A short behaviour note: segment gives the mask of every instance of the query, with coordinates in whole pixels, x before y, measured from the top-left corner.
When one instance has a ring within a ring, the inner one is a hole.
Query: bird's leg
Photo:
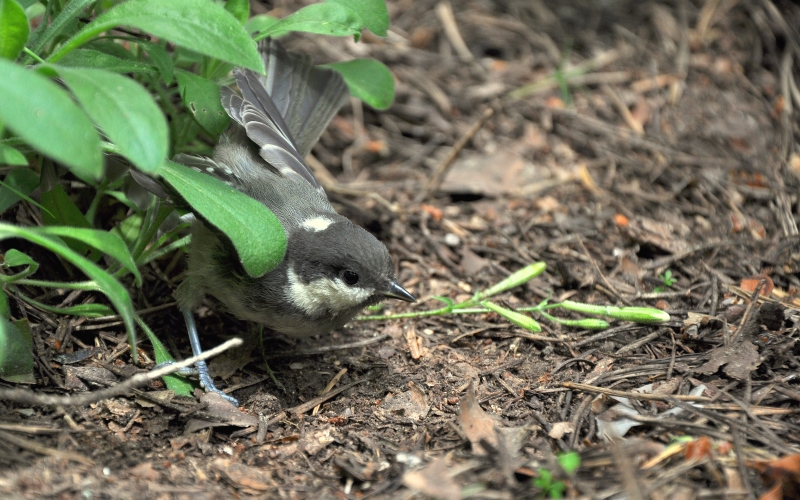
[[[208,392],[214,392],[218,394],[226,400],[238,407],[238,400],[217,388],[208,372],[206,361],[202,360],[195,363],[195,367],[201,387]],[[182,309],[182,311],[186,324],[193,355],[198,357],[202,352],[198,334],[193,314],[190,309]]]

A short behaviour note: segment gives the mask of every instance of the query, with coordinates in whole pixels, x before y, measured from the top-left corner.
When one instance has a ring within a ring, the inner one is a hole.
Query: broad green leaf
[[[0,187],[0,213],[3,212],[34,191],[39,184],[39,176],[31,170],[27,168],[20,168],[12,170],[8,173],[3,181],[5,185]]]
[[[79,18],[84,10],[97,1],[95,0],[71,0],[63,4],[63,8],[53,21],[48,24],[42,24],[31,36],[29,47],[32,52],[40,55],[45,46],[58,36],[67,32],[73,27],[77,25]]]
[[[350,8],[358,14],[366,28],[375,34],[382,37],[386,37],[389,24],[389,16],[385,0],[328,0],[329,2],[342,4]]]
[[[99,179],[103,171],[103,161],[99,137],[88,117],[69,96],[67,92],[47,78],[16,64],[0,59],[0,120],[18,136],[40,152],[69,167],[80,177]]]
[[[161,171],[162,177],[177,191],[199,216],[226,234],[231,241],[238,254],[243,267],[250,276],[257,277],[262,275],[278,266],[283,259],[286,247],[286,239],[284,230],[279,220],[263,204],[210,176],[173,162],[166,162]]]
[[[68,53],[103,32],[119,26],[133,27],[207,56],[225,61],[264,73],[263,64],[255,45],[241,24],[222,6],[208,0],[129,0],[115,6],[96,18],[64,44],[47,61],[55,63]]]
[[[174,74],[174,61],[164,48],[163,46],[153,43],[140,40],[137,42],[147,53],[152,63],[159,71],[166,85],[170,84],[172,82]]]
[[[214,82],[184,70],[175,69],[175,73],[184,104],[190,111],[201,126],[210,133],[216,135],[221,133],[228,125],[229,119],[220,102],[220,87]]]
[[[174,359],[166,348],[147,325],[137,315],[136,320],[150,341],[153,347],[156,363],[161,364],[174,361]],[[177,375],[174,374],[163,377],[164,382],[168,389],[174,391],[175,394],[185,396],[191,396],[193,390],[196,385]]]
[[[13,321],[0,317],[0,378],[9,382],[30,384],[35,383],[34,371],[33,346],[31,334],[27,320]]]
[[[43,234],[50,235],[79,241],[108,255],[113,258],[134,275],[137,285],[141,285],[141,276],[125,242],[117,235],[113,233],[100,230],[80,228],[64,226],[47,226],[49,227],[36,228]]]
[[[27,255],[15,249],[9,249],[6,253],[2,255],[4,267],[13,268],[11,267],[27,266],[23,270],[13,275],[4,275],[0,276],[0,282],[9,283],[23,279],[35,273],[38,269],[39,265],[40,264]]]
[[[121,317],[126,327],[131,344],[135,345],[134,310],[130,297],[126,289],[116,279],[92,262],[75,252],[59,239],[46,233],[47,228],[20,227],[0,221],[0,240],[11,238],[21,238],[48,249],[71,263],[97,284],[99,288],[108,298]],[[133,348],[132,356],[136,361],[136,352]]]
[[[250,13],[250,7],[249,0],[226,0],[225,5],[225,10],[231,13],[236,20],[241,24],[244,25],[248,18]]]
[[[104,304],[91,303],[65,307],[54,307],[23,296],[22,299],[37,308],[50,313],[55,314],[86,317],[89,318],[95,318],[111,316],[115,314],[114,310]]]
[[[45,226],[55,226],[62,225],[76,227],[90,228],[91,225],[60,184],[57,184],[50,190],[42,192],[41,197],[42,205],[49,211],[42,214],[42,221]]]
[[[119,58],[120,59],[130,61],[137,61],[137,59],[132,52],[116,41],[105,39],[96,39],[88,43],[85,48],[96,51]],[[63,58],[58,62],[60,63]]]
[[[69,196],[60,184],[55,184],[52,189],[41,193],[41,203],[45,210],[42,214],[42,221],[45,226],[66,226],[79,228],[90,228],[91,225],[84,215]],[[74,240],[70,240],[65,243],[77,253],[85,256],[90,250],[89,246],[79,241]],[[99,252],[95,252],[88,257],[95,262],[99,261],[101,255]]]
[[[13,147],[6,144],[0,143],[0,165],[10,165],[15,166],[28,165],[28,161],[20,151]]]
[[[282,19],[257,35],[254,39],[259,40],[268,36],[279,37],[294,31],[299,31],[334,36],[355,36],[360,35],[363,24],[357,13],[349,7],[336,3],[318,3],[309,5]]]
[[[156,69],[152,66],[138,61],[128,59],[124,59],[96,50],[85,48],[72,51],[59,61],[59,66],[83,68],[99,68],[116,73],[155,73]]]
[[[251,35],[265,31],[280,20],[274,17],[263,14],[251,17],[244,25],[247,32]]]
[[[4,58],[12,60],[16,59],[28,40],[29,30],[28,20],[23,7],[18,4],[15,0],[0,0],[0,58]]]
[[[0,293],[0,318],[5,319],[10,319],[10,307],[8,303],[7,295],[4,293]]]
[[[155,173],[166,157],[168,146],[168,134],[167,123],[160,109],[146,90],[132,79],[103,70],[83,68],[79,69],[56,67],[60,75],[80,102],[87,114],[98,124],[105,134],[119,149],[121,154],[127,158],[143,172]]]
[[[358,59],[325,65],[339,72],[344,78],[352,95],[362,100],[374,108],[382,110],[388,108],[393,103],[395,83],[391,71],[382,63],[373,59]]]

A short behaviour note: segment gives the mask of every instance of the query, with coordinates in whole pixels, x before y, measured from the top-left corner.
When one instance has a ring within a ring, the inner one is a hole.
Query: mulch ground
[[[533,335],[495,314],[454,314],[382,321],[356,321],[329,336],[301,340],[267,337],[259,347],[227,353],[211,364],[222,387],[233,388],[244,414],[232,414],[209,399],[169,398],[161,384],[85,406],[53,407],[0,403],[0,491],[5,498],[492,498],[544,498],[542,469],[573,498],[758,498],[797,498],[800,487],[799,284],[798,191],[800,168],[797,119],[800,8],[791,2],[763,0],[676,1],[463,1],[402,0],[391,2],[392,32],[385,41],[366,34],[362,43],[309,37],[291,37],[289,45],[325,61],[373,56],[390,66],[397,79],[397,103],[380,113],[354,102],[337,117],[314,151],[314,165],[338,209],[385,240],[398,264],[400,282],[422,301],[418,305],[386,304],[385,314],[441,308],[434,295],[462,301],[536,260],[547,263],[546,273],[496,300],[511,309],[567,299],[593,304],[658,307],[671,315],[667,324],[644,325],[615,321],[606,331],[580,330],[541,320],[543,331]],[[40,392],[73,393],[114,383],[133,368],[122,328],[113,321],[77,321],[28,309],[35,339]],[[184,265],[171,255],[143,271],[147,284],[134,295],[148,322],[174,353],[189,355],[180,313],[168,306]],[[256,328],[227,316],[210,302],[200,312],[200,329],[206,348]],[[555,456],[570,449],[579,453],[581,466],[571,475],[561,469]],[[68,363],[56,355],[93,348],[90,358]],[[141,342],[142,359],[152,358],[149,344]]]

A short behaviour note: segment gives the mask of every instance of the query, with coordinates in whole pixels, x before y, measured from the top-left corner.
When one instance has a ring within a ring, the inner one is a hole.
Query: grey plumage
[[[288,241],[286,256],[279,267],[259,278],[252,278],[244,273],[230,244],[221,234],[198,220],[193,226],[187,277],[178,289],[179,304],[184,311],[194,309],[206,294],[214,296],[239,318],[259,322],[276,331],[295,336],[321,334],[343,325],[364,307],[387,297],[414,300],[395,281],[394,267],[385,246],[362,228],[336,213],[304,159],[347,96],[347,88],[341,76],[333,70],[313,66],[309,58],[286,52],[277,41],[267,39],[258,44],[268,74],[259,75],[247,69],[235,70],[234,75],[241,96],[228,87],[222,90],[221,101],[232,122],[220,139],[211,159],[178,154],[174,160],[215,176],[267,206],[282,223]]]

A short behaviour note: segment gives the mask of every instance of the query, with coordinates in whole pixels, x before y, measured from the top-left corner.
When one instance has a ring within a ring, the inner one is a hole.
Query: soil
[[[650,306],[670,313],[669,322],[652,325],[613,320],[605,331],[567,327],[534,313],[543,330],[535,334],[494,313],[446,314],[403,319],[356,321],[328,336],[298,340],[269,336],[259,346],[227,353],[210,364],[220,386],[234,391],[242,410],[233,414],[211,398],[169,398],[162,383],[90,404],[56,407],[0,402],[0,491],[4,498],[479,498],[545,498],[548,472],[569,498],[757,498],[772,488],[773,498],[798,498],[800,438],[799,338],[800,242],[797,229],[799,176],[797,64],[800,60],[800,7],[780,0],[638,2],[510,0],[505,2],[402,0],[389,2],[392,34],[384,40],[366,33],[362,41],[291,36],[286,44],[323,62],[369,56],[385,62],[396,76],[396,103],[381,113],[354,101],[334,120],[313,152],[315,168],[338,210],[380,236],[397,262],[400,282],[420,300],[418,304],[386,303],[382,314],[427,311],[467,299],[535,261],[547,263],[544,274],[492,300],[510,309],[568,300],[606,306]],[[121,380],[135,371],[122,327],[115,321],[76,320],[28,310],[35,336],[39,393],[81,393]],[[168,256],[144,270],[145,286],[134,294],[147,322],[174,353],[190,355],[172,293],[183,272],[181,257]],[[233,335],[255,335],[256,327],[228,316],[210,301],[198,312],[202,339],[208,348]],[[563,471],[555,456],[569,450],[577,451],[581,462],[574,474]],[[140,340],[140,368],[151,368],[152,348]],[[68,364],[56,355],[91,349],[90,357]],[[555,308],[551,315],[576,320],[582,316]],[[276,16],[296,9],[278,2]],[[254,14],[269,10],[254,3]]]

